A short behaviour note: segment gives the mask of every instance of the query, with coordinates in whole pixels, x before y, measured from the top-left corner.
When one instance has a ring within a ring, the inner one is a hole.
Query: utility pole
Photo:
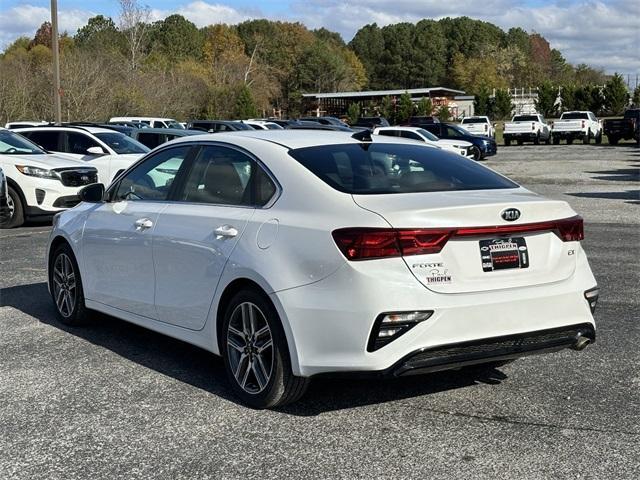
[[[58,30],[57,0],[51,0],[51,14],[52,36],[52,42],[54,85],[54,90],[53,94],[54,98],[54,104],[55,124],[61,124],[61,98],[60,75],[59,53]]]

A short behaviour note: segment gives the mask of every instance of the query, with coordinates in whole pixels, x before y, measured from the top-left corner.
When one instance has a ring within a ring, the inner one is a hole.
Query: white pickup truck
[[[486,116],[470,116],[462,119],[460,124],[464,129],[473,134],[476,135],[486,136],[491,138],[495,138],[495,129],[489,118]]]
[[[518,145],[522,145],[524,141],[531,141],[536,145],[543,141],[547,144],[551,144],[551,130],[544,117],[540,114],[523,114],[514,116],[511,122],[506,122],[504,128],[503,137],[505,146],[509,146],[512,141],[517,141]]]
[[[596,144],[602,143],[602,126],[594,114],[590,111],[571,111],[565,112],[561,115],[560,119],[554,122],[552,130],[553,136],[553,143],[557,145],[562,139],[566,140],[567,144],[571,144],[576,139],[582,139],[584,144],[589,144],[591,139],[595,139]]]

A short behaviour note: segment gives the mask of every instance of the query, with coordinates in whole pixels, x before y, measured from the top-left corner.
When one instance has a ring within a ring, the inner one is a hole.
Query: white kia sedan
[[[593,316],[598,290],[581,244],[584,224],[567,203],[542,198],[489,169],[459,155],[401,139],[358,133],[283,130],[240,132],[186,137],[161,145],[119,176],[106,192],[99,183],[81,191],[82,204],[56,216],[48,247],[49,289],[62,322],[73,326],[85,322],[94,309],[202,347],[222,356],[232,386],[242,401],[260,409],[298,400],[312,376],[343,371],[393,377],[480,364],[499,365],[522,356],[568,348],[580,350],[596,339]]]

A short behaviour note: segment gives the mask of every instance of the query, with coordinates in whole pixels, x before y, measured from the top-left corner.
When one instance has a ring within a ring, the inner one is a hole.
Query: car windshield
[[[105,132],[101,133],[96,133],[95,136],[105,143],[118,154],[141,154],[149,152],[149,148],[135,140],[119,132]]]
[[[563,113],[561,117],[561,120],[570,120],[585,119],[585,120],[589,118],[587,113],[575,112],[571,113]]]
[[[437,136],[430,132],[424,129],[419,129],[416,131],[426,138],[432,141],[438,141],[440,140]]]
[[[462,120],[463,125],[464,124],[472,124],[483,123],[487,123],[489,122],[485,119],[481,118],[466,118]]]
[[[513,121],[516,122],[522,121],[527,122],[534,122],[538,121],[538,117],[534,115],[521,115],[517,116],[514,116]]]
[[[419,145],[392,144],[386,143],[343,144],[308,147],[291,150],[290,155],[328,185],[339,191],[351,194],[391,194],[402,193],[516,188],[518,185],[492,171],[481,166],[474,162],[441,150]]]
[[[165,122],[168,128],[183,129],[184,127],[178,122],[174,120],[165,120]]]
[[[19,154],[23,155],[27,154],[45,154],[46,152],[36,145],[24,137],[15,133],[8,131],[0,131],[0,154]]]

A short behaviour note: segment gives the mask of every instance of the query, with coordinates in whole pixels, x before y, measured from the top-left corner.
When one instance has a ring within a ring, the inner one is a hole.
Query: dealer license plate
[[[524,237],[513,237],[511,238],[499,238],[479,241],[482,265],[483,271],[487,272],[496,270],[520,268],[527,268],[529,265],[529,255]]]

